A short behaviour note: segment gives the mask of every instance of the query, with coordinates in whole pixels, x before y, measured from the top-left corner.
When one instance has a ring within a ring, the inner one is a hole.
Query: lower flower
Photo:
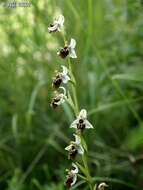
[[[77,180],[78,168],[73,162],[72,164],[72,168],[68,173],[67,178],[65,182],[66,187],[69,188],[73,186],[76,182]]]

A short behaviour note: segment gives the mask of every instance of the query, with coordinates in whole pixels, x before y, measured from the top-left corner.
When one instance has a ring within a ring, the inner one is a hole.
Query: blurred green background
[[[85,134],[89,148],[89,163],[92,174],[96,181],[105,181],[110,185],[108,189],[121,190],[143,189],[143,125],[142,121],[143,113],[143,2],[140,0],[43,0],[37,1],[32,0],[30,8],[22,8],[10,9],[2,6],[2,0],[0,3],[0,190],[61,190],[65,189],[63,184],[66,174],[64,170],[70,166],[70,161],[67,160],[67,154],[64,149],[67,145],[72,137],[73,130],[69,130],[69,124],[74,120],[74,115],[66,104],[61,108],[54,112],[50,106],[50,102],[53,91],[51,86],[52,78],[56,69],[60,69],[61,64],[67,64],[66,60],[64,61],[58,58],[56,54],[58,48],[64,45],[60,34],[56,34],[52,35],[48,33],[47,27],[55,17],[61,13],[65,16],[65,23],[66,37],[68,40],[72,37],[76,39],[77,43],[77,51],[78,59],[72,62],[77,84],[78,97],[80,108],[84,108],[88,110],[88,117],[95,128],[94,130],[88,130]],[[74,189],[87,189],[80,179]]]

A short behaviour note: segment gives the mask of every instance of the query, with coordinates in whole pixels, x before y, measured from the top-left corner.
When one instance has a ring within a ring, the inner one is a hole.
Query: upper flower
[[[75,141],[71,141],[70,145],[65,148],[65,150],[69,151],[69,159],[74,160],[77,154],[79,154],[83,155],[84,153],[84,148],[82,146],[80,137],[78,135],[74,134],[75,138]]]
[[[75,50],[76,43],[75,39],[72,38],[69,45],[65,45],[65,47],[60,49],[57,54],[62,58],[64,58],[68,56],[69,54],[69,57],[73,58],[77,58],[77,56]]]
[[[55,88],[59,88],[61,84],[62,83],[66,84],[70,79],[70,77],[68,75],[68,71],[67,67],[63,66],[61,66],[63,70],[63,71],[58,73],[54,79],[53,81],[53,85]]]
[[[63,103],[64,103],[66,98],[67,98],[66,93],[66,89],[64,87],[60,87],[63,91],[63,93],[58,94],[52,99],[51,106],[54,108],[56,108]]]
[[[69,172],[67,176],[66,182],[65,183],[66,187],[70,188],[72,186],[76,183],[77,179],[77,177],[78,171],[79,171],[77,166],[75,165],[77,164],[72,163],[72,168]]]
[[[48,28],[49,33],[60,31],[61,31],[62,26],[63,28],[64,22],[64,16],[63,15],[59,15],[59,17],[55,20],[54,20],[53,24],[50,24],[50,26]]]
[[[92,124],[87,120],[87,111],[84,109],[82,109],[77,117],[78,118],[74,121],[73,122],[70,127],[71,128],[75,128],[82,131],[83,129],[88,128],[86,129],[93,128]]]

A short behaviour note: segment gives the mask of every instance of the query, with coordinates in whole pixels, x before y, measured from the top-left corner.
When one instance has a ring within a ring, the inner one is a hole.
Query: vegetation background
[[[51,84],[55,69],[59,68],[63,61],[57,57],[56,52],[59,47],[63,45],[63,41],[59,34],[51,35],[48,33],[47,28],[55,16],[61,13],[65,16],[65,23],[67,34],[67,39],[74,38],[77,40],[77,50],[78,58],[75,63],[73,61],[73,67],[77,82],[78,99],[81,108],[86,108],[89,114],[88,116],[95,129],[85,133],[90,151],[89,157],[90,167],[93,175],[96,181],[106,181],[109,186],[108,190],[122,190],[143,189],[143,124],[142,120],[143,116],[143,2],[139,0],[41,0],[40,1],[32,0],[30,8],[24,8],[18,7],[15,9],[6,8],[1,5],[6,1],[0,1],[0,190],[64,190],[65,170],[69,165],[66,152],[63,150],[72,136],[72,132],[68,127],[74,117],[70,109],[66,105],[54,112],[49,105],[51,100],[52,90]],[[85,185],[80,180],[73,189],[86,189]]]

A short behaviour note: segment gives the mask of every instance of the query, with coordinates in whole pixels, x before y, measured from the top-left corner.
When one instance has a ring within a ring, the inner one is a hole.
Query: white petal
[[[62,75],[62,81],[65,85],[70,79],[71,78],[67,75],[64,75],[63,77]]]
[[[62,74],[65,75],[69,74],[68,73],[68,71],[67,67],[62,65],[63,66],[61,66],[63,70]]]
[[[76,43],[75,39],[72,38],[69,45],[69,48],[74,49],[76,45]]]
[[[79,145],[77,149],[78,153],[82,155],[84,154],[84,150],[82,146],[83,145]]]
[[[72,58],[77,58],[77,57],[76,53],[74,49],[70,49],[69,57],[70,56]]]
[[[60,26],[61,28],[63,26],[64,22],[64,16],[63,15],[59,15],[59,17],[57,21],[57,22]]]
[[[77,175],[75,173],[73,176],[73,182],[71,184],[72,187],[76,182],[77,180]]]
[[[80,145],[81,141],[80,137],[78,135],[74,134],[73,134],[75,138],[75,143],[76,145]]]
[[[82,109],[79,114],[79,118],[86,119],[87,117],[87,111],[84,109]]]
[[[53,32],[57,30],[58,29],[58,25],[56,23],[54,26],[48,27],[48,31],[51,32]]]
[[[85,122],[85,128],[90,129],[88,128],[93,128],[92,124],[87,120]]]
[[[76,120],[74,120],[72,124],[71,123],[70,128],[77,128],[77,125],[79,121],[77,118]]]
[[[71,171],[73,174],[77,174],[79,172],[78,168],[76,164],[72,163],[72,167],[76,168],[71,170]]]
[[[72,144],[71,144],[65,148],[65,150],[70,151],[72,147]]]

